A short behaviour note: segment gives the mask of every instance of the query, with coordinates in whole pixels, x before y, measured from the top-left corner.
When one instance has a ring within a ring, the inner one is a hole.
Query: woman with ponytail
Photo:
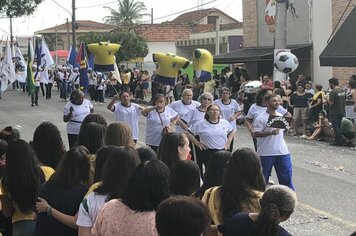
[[[266,190],[260,202],[261,208],[260,212],[258,213],[241,212],[236,214],[223,225],[218,225],[218,230],[225,236],[239,235],[242,236],[287,236],[291,234],[279,225],[279,223],[287,220],[293,212],[297,201],[295,192],[286,186],[280,185],[275,185]]]

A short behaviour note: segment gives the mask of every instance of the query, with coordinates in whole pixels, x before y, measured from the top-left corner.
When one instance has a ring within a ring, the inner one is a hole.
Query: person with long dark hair
[[[239,212],[256,212],[260,210],[260,206],[259,202],[265,190],[265,184],[261,168],[261,163],[258,154],[250,148],[240,148],[233,153],[231,158],[226,167],[226,172],[221,186],[213,187],[206,190],[201,200],[207,204],[212,216],[213,224],[218,225],[224,223],[236,213]]]
[[[14,141],[9,141],[6,153],[6,169],[5,174],[1,180],[1,197],[2,212],[5,217],[11,217],[13,226],[13,236],[30,236],[35,235],[35,227],[36,223],[35,218],[35,214],[33,211],[36,201],[36,196],[41,184],[45,182],[49,175],[47,177],[40,166],[33,150],[29,144],[23,140],[19,139]]]
[[[78,137],[77,145],[81,145],[85,147],[89,150],[90,154],[96,154],[96,153],[99,149],[105,145],[106,131],[106,127],[101,124],[91,122],[81,126],[81,128]]]
[[[203,179],[203,183],[201,187],[199,189],[194,195],[196,197],[200,199],[201,199],[206,190],[212,187],[222,185],[224,175],[226,170],[226,166],[228,162],[231,158],[231,152],[227,151],[218,151],[211,156],[210,163],[204,175]]]
[[[158,149],[158,153],[157,155],[159,160],[161,160],[167,165],[171,172],[175,167],[177,163],[181,160],[186,160],[190,152],[189,141],[187,137],[184,133],[180,133],[174,132],[173,133],[169,133],[164,135],[161,141]]]
[[[42,164],[51,168],[56,169],[59,162],[66,152],[60,132],[57,127],[53,124],[49,122],[42,122],[36,129],[34,133],[32,145],[37,157]]]
[[[169,185],[169,169],[164,163],[158,160],[153,160],[139,164],[128,181],[121,196],[121,199],[114,199],[105,204],[98,216],[92,231],[93,234],[97,235],[114,236],[118,235],[123,236],[139,235],[152,236],[158,236],[158,235],[155,225],[155,212],[159,204],[170,196]]]
[[[78,235],[77,227],[75,223],[75,216],[79,208],[79,205],[83,199],[91,183],[90,178],[90,168],[89,151],[83,146],[77,146],[68,151],[61,161],[54,175],[43,185],[39,191],[36,206],[37,212],[36,235],[40,236],[55,235],[62,235],[71,236]]]
[[[260,202],[261,206],[261,210],[257,213],[249,212],[241,212],[236,214],[223,225],[218,225],[218,230],[225,236],[232,236],[236,235],[243,236],[289,236],[291,234],[278,224],[289,219],[295,208],[297,200],[295,192],[283,185],[276,185],[268,188],[265,192]]]
[[[176,163],[176,165],[172,171],[170,176],[171,194],[174,195],[181,195],[190,196],[192,195],[199,189],[200,185],[200,171],[199,167],[194,161],[188,160],[181,160]]]
[[[78,235],[81,236],[90,235],[91,228],[92,228],[99,212],[106,202],[112,199],[120,198],[128,180],[130,178],[136,167],[140,162],[137,152],[133,147],[114,147],[106,163],[103,171],[102,180],[94,191],[85,197],[80,206],[78,213],[78,218],[76,223],[79,227]]]
[[[95,168],[93,184],[101,181],[103,176],[105,164],[108,159],[110,155],[116,148],[116,146],[108,145],[99,149],[96,154],[95,163]]]
[[[92,103],[88,100],[84,98],[84,93],[79,90],[74,90],[70,96],[70,101],[65,105],[63,115],[63,120],[67,125],[67,131],[69,144],[69,148],[73,147],[77,141],[82,122],[87,115],[93,112],[93,107]]]

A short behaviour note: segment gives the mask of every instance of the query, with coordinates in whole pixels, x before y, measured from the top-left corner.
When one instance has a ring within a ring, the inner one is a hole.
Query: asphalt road
[[[293,177],[298,198],[298,205],[290,220],[282,224],[294,235],[308,236],[329,235],[335,236],[340,235],[349,235],[356,230],[356,150],[348,147],[334,147],[322,142],[302,140],[296,137],[286,136],[287,144],[293,159]],[[53,91],[53,96],[52,100],[45,100],[41,95],[39,101],[40,107],[30,107],[30,97],[20,91],[11,89],[4,92],[0,101],[0,129],[10,125],[20,125],[21,138],[30,141],[37,126],[44,121],[49,121],[57,125],[62,134],[65,144],[67,145],[66,125],[62,120],[64,103],[60,99],[55,87]],[[251,138],[245,127],[239,126],[235,139],[234,148],[246,146],[253,147]],[[114,122],[114,114],[105,108],[110,99],[106,99],[106,103],[101,106],[94,104],[94,111],[103,115],[109,123]],[[145,129],[145,118],[140,119],[140,136],[139,141],[144,141]],[[273,179],[277,182],[275,175]]]

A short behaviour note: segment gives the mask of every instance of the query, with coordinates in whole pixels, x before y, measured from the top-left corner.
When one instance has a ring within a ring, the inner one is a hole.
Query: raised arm
[[[119,96],[118,95],[114,95],[114,96],[111,102],[107,105],[107,109],[111,111],[114,111],[114,104],[117,103],[115,102],[119,100]]]

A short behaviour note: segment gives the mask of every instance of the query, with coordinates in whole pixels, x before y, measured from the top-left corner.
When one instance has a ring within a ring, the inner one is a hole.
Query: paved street
[[[295,235],[305,236],[310,235],[316,236],[321,235],[349,235],[356,230],[356,150],[346,147],[333,147],[321,142],[301,140],[295,137],[287,136],[286,139],[293,158],[294,181],[298,197],[298,203],[297,208],[291,219],[283,224],[285,227]],[[61,132],[64,140],[67,146],[67,138],[65,128],[65,124],[62,120],[62,113],[65,103],[60,101],[58,93],[54,88],[52,100],[45,100],[41,95],[39,103],[40,107],[30,107],[30,97],[20,91],[16,91],[11,88],[3,94],[0,103],[0,128],[10,125],[20,125],[22,138],[28,141],[31,140],[36,127],[43,121],[49,121],[57,125]],[[239,127],[238,129],[234,147],[240,147],[244,146],[253,147],[251,139],[245,127]],[[106,102],[103,106],[95,105],[95,112],[100,113],[106,118],[109,124],[114,121],[114,115],[105,108],[109,100],[106,98]],[[140,122],[140,141],[144,141],[145,125],[145,121],[143,117]],[[276,177],[273,177],[276,183]]]

